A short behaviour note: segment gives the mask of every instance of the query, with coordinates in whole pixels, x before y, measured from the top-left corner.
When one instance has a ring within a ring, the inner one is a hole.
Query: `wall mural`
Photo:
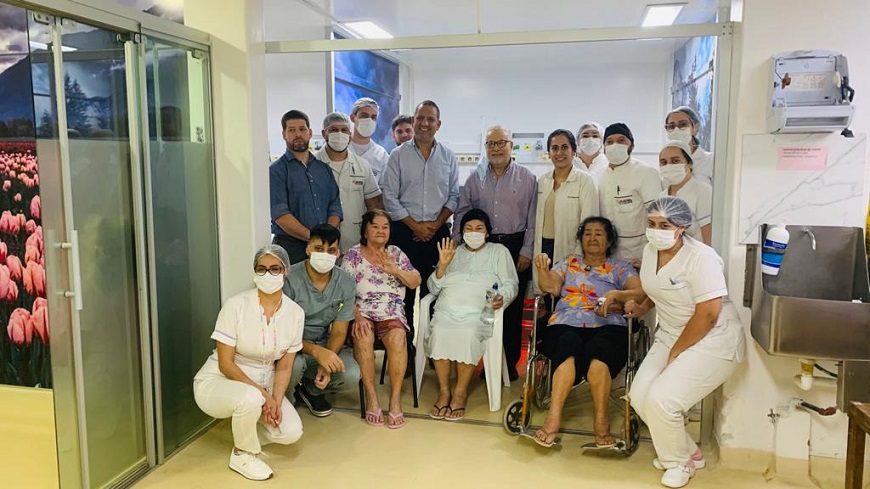
[[[0,4],[0,93],[4,94],[0,99],[0,329],[0,383],[24,386],[51,387],[50,341],[46,296],[46,282],[39,182],[38,161],[36,151],[34,106],[29,49],[27,41],[27,13],[25,9]]]
[[[714,82],[714,68],[716,37],[710,36],[692,38],[676,51],[674,57],[672,88],[672,107],[685,105],[695,109],[701,120],[701,129],[698,136],[702,147],[710,151],[712,142],[712,131]]]

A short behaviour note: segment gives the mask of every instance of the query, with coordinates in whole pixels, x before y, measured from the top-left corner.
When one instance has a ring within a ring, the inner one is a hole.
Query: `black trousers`
[[[307,260],[306,250],[307,246],[307,242],[285,235],[275,235],[273,239],[273,244],[277,244],[287,251],[291,265]]]
[[[532,270],[531,266],[521,273],[518,273],[519,283],[518,296],[506,309],[504,313],[503,344],[509,372],[511,379],[517,378],[516,366],[520,359],[522,338],[522,325],[524,302]],[[489,241],[502,244],[510,251],[514,264],[518,262],[524,239],[525,231],[512,234],[490,235]]]
[[[413,231],[400,221],[394,221],[391,225],[391,232],[390,243],[400,248],[408,257],[411,263],[421,276],[420,297],[423,298],[428,292],[427,281],[437,265],[439,256],[436,244],[443,238],[450,236],[450,228],[445,224],[436,232],[434,237],[426,242],[413,241]],[[414,303],[416,290],[407,289],[404,304],[406,316],[409,325],[413,331]]]

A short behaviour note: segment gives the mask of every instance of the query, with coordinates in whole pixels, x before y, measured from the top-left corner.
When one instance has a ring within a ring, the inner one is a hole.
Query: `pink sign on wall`
[[[777,170],[782,171],[804,171],[823,170],[827,168],[827,162],[829,151],[829,146],[782,146],[778,148],[778,157]]]

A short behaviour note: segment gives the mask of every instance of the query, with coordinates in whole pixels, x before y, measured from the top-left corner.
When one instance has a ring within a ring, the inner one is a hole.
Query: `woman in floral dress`
[[[353,342],[354,356],[360,366],[361,378],[366,394],[366,422],[373,426],[383,426],[385,422],[375,386],[374,343],[376,339],[384,343],[388,357],[388,369],[391,385],[387,424],[388,428],[401,428],[405,422],[401,406],[401,388],[407,364],[407,333],[410,329],[404,311],[404,300],[406,287],[414,289],[420,285],[421,277],[411,264],[407,256],[398,247],[388,244],[390,236],[390,217],[385,211],[377,209],[367,212],[362,218],[360,244],[351,247],[343,257],[342,268],[356,280],[355,320],[351,332]]]

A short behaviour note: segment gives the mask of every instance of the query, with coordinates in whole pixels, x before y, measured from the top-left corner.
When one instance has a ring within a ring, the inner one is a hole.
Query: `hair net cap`
[[[619,122],[609,125],[605,131],[603,138],[605,140],[611,135],[618,134],[622,135],[629,139],[634,144],[634,139],[631,131],[627,125],[623,123]]]
[[[680,140],[670,140],[662,146],[662,151],[667,148],[672,147],[678,148],[682,150],[687,158],[689,163],[693,163],[691,156],[692,152],[689,146],[684,142]]]
[[[376,109],[380,109],[378,103],[374,100],[370,98],[366,97],[362,97],[354,102],[352,109],[352,114],[356,114],[358,110],[364,107],[371,107]]]
[[[582,132],[588,129],[595,129],[600,134],[598,135],[603,137],[604,132],[604,128],[598,122],[592,121],[588,121],[581,125],[578,131],[577,135],[577,139],[579,139]]]
[[[668,115],[665,120],[671,115],[677,113],[682,113],[689,117],[694,125],[700,125],[700,118],[695,110],[688,106],[680,106],[673,109]]]
[[[650,216],[656,214],[666,219],[675,226],[687,228],[692,224],[694,220],[692,212],[688,203],[679,197],[669,196],[661,196],[651,202],[647,208],[647,212]]]
[[[271,255],[279,259],[282,263],[285,269],[285,274],[289,273],[290,267],[290,260],[288,255],[284,248],[276,244],[267,244],[256,251],[253,263],[253,268],[256,268],[258,262],[261,257],[265,255]]]
[[[330,112],[323,120],[323,128],[325,129],[333,124],[338,123],[343,123],[350,124],[348,117],[344,114],[340,112]]]

